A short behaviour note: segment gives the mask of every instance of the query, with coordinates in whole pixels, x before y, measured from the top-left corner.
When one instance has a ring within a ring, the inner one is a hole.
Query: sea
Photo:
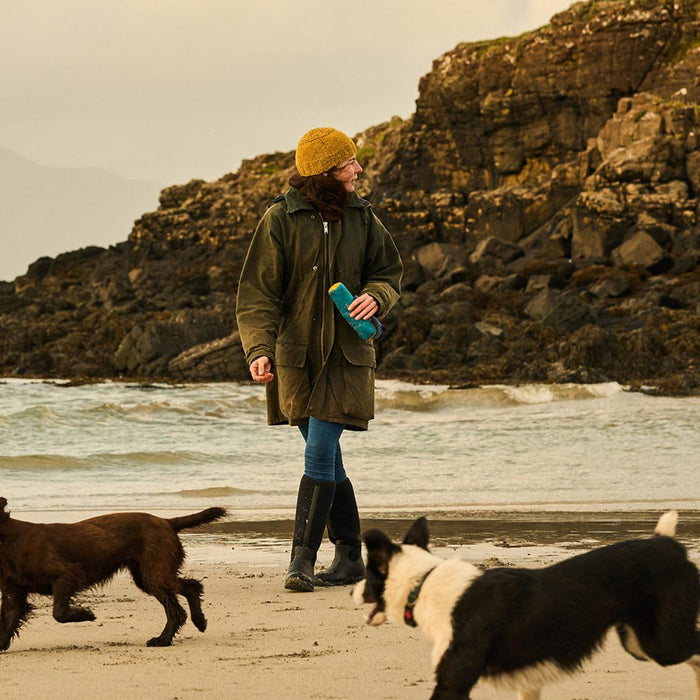
[[[515,515],[569,514],[600,521],[613,512],[622,518],[674,508],[690,513],[697,522],[700,511],[700,397],[671,398],[630,391],[620,384],[492,385],[463,389],[379,379],[376,386],[376,415],[367,432],[345,431],[341,441],[346,469],[354,485],[363,518],[380,520],[405,519],[422,514],[439,521],[462,521],[497,514],[499,519],[518,519]],[[263,533],[269,543],[289,538],[273,524],[293,519],[296,492],[303,469],[303,438],[296,427],[266,425],[264,389],[257,385],[230,383],[168,385],[109,382],[95,384],[0,378],[0,493],[15,517],[42,522],[69,521],[107,512],[139,510],[168,516],[216,505],[227,507],[231,523],[270,523]]]

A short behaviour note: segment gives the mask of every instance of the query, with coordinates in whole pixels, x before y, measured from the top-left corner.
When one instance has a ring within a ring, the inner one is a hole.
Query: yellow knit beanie
[[[298,143],[295,158],[297,169],[300,175],[306,177],[323,173],[356,155],[356,147],[352,140],[339,130],[329,127],[321,127],[312,129],[303,135]]]

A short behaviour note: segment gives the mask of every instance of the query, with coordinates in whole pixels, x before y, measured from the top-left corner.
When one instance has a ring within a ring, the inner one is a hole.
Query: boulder
[[[629,281],[625,274],[615,274],[615,275],[604,279],[589,288],[589,293],[598,298],[618,298],[628,293],[631,289]]]
[[[456,266],[462,252],[460,247],[455,245],[434,242],[421,247],[414,254],[414,258],[426,276],[433,278],[438,278],[445,274],[449,269]]]
[[[639,232],[612,251],[612,258],[616,265],[621,265],[636,266],[650,269],[659,264],[665,259],[666,255],[664,251],[650,234],[643,232]]]
[[[586,259],[606,256],[616,247],[620,245],[631,224],[631,217],[627,212],[625,207],[614,194],[608,191],[583,192],[578,198],[572,217],[573,227],[571,246],[571,254],[574,259]]]
[[[696,198],[700,198],[700,150],[695,150],[687,154],[685,168],[688,180],[690,184],[693,196]]]
[[[514,273],[505,277],[493,275],[480,275],[474,284],[475,288],[481,292],[488,294],[500,293],[505,291],[522,289],[525,285],[524,281],[521,275],[517,273]]]
[[[523,256],[524,252],[521,247],[514,243],[499,238],[495,236],[490,236],[479,243],[474,251],[470,256],[470,261],[477,264],[487,262],[491,259],[498,262],[507,264]]]
[[[564,294],[556,290],[546,288],[537,293],[525,307],[525,313],[532,318],[552,327],[561,332],[572,332],[589,322],[592,317],[591,306],[574,293],[568,293]]]
[[[229,336],[195,346],[180,353],[168,363],[168,369],[174,377],[182,381],[244,381],[251,378],[241,345],[240,337],[237,331]]]
[[[217,315],[187,311],[176,315],[170,320],[162,321],[154,319],[134,326],[126,335],[119,345],[114,356],[114,365],[118,371],[124,371],[137,374],[152,371],[158,367],[164,368],[170,360],[185,350],[202,343],[227,335],[229,329]]]

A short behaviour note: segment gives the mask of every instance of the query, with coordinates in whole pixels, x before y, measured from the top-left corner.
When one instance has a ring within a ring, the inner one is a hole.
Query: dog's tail
[[[200,512],[183,516],[175,517],[168,519],[168,521],[176,532],[178,532],[184,529],[192,528],[221,519],[227,515],[226,509],[219,507],[211,507]]]
[[[670,537],[675,537],[678,520],[678,512],[674,510],[666,512],[662,515],[656,525],[654,532],[655,535],[660,535]]]

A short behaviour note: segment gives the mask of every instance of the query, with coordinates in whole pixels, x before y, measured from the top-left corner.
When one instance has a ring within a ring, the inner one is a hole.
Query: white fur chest
[[[419,629],[434,641],[431,657],[433,666],[437,666],[443,654],[449,646],[453,636],[452,613],[457,602],[465,590],[481,573],[476,567],[458,558],[443,560],[418,547],[403,545],[401,554],[392,559],[385,587],[386,610],[388,619],[394,622],[403,623],[405,606],[414,587],[427,570],[434,568],[424,581],[414,608],[414,617]]]

